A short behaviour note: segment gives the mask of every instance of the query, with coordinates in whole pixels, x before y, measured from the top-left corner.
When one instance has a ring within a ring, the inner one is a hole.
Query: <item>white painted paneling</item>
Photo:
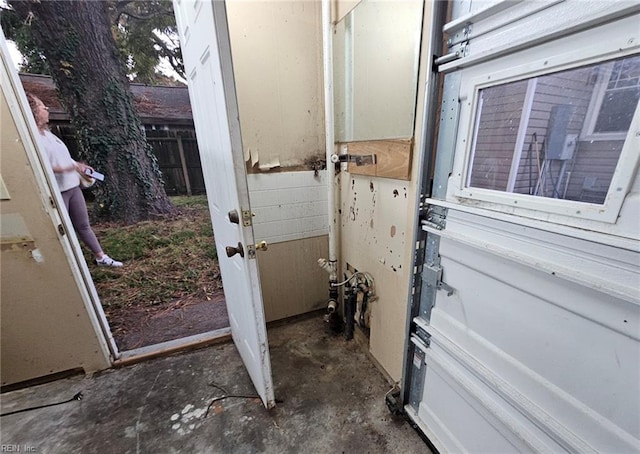
[[[266,241],[270,243],[276,243],[324,235],[328,234],[327,195],[326,184],[326,171],[320,171],[316,177],[314,171],[302,171],[300,172],[285,172],[248,175],[251,207],[255,215],[253,219],[255,237],[257,241]]]
[[[551,270],[533,263],[519,263],[518,254],[502,254],[478,243],[476,248],[448,234],[448,230],[456,230],[457,219],[449,215],[440,246],[444,281],[456,290],[450,298],[440,291],[428,324],[418,319],[431,336],[430,354],[426,358],[427,370],[441,371],[446,379],[436,381],[433,375],[426,376],[420,414],[427,424],[433,424],[426,409],[435,412],[445,427],[459,427],[457,416],[480,410],[489,425],[474,427],[475,436],[467,437],[467,431],[456,431],[457,442],[474,451],[481,451],[489,446],[498,447],[503,440],[495,434],[490,435],[492,445],[483,445],[480,441],[492,431],[491,427],[503,426],[502,436],[522,435],[530,449],[540,450],[537,440],[551,447],[556,443],[566,449],[587,453],[591,449],[603,452],[632,452],[639,448],[640,345],[638,341],[640,309],[636,301],[626,301],[601,291],[567,280]],[[447,413],[439,410],[442,396],[453,391],[460,393],[461,387],[466,395],[448,421]],[[604,270],[611,264],[621,270],[631,265],[619,266],[628,251],[611,249],[606,253],[600,252],[599,262]],[[534,238],[531,231],[521,231],[522,248],[527,248]],[[548,260],[555,260],[562,255],[548,250]],[[576,256],[576,265],[580,266],[581,257]]]

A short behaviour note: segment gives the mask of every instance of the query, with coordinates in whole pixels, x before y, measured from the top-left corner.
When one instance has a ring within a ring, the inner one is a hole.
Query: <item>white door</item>
[[[453,1],[453,20],[444,26],[450,54],[437,60],[444,82],[433,188],[420,226],[424,234],[421,288],[411,320],[405,375],[405,410],[441,452],[640,452],[640,190],[640,5],[636,2],[566,0],[561,2]]]
[[[253,228],[245,170],[229,38],[225,2],[174,0],[174,6],[188,82],[193,115],[223,282],[226,301],[233,339],[257,391],[267,409],[275,406],[262,297],[255,254]],[[227,258],[226,247],[236,248],[235,254]]]

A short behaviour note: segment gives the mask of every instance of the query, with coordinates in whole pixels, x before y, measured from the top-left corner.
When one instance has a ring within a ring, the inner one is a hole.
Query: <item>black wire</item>
[[[229,398],[243,398],[247,399],[260,398],[260,396],[258,395],[224,395],[226,396],[221,396],[213,399],[209,404],[203,418],[207,418],[210,409],[212,405],[216,402]]]
[[[78,392],[71,398],[65,401],[37,406],[13,411],[11,412],[0,414],[0,417],[6,416],[19,413],[30,411],[43,408],[59,405],[71,402],[75,400],[80,401],[83,397],[82,392]]]
[[[209,383],[209,386],[215,387],[215,388],[220,390],[221,391],[225,394],[228,394],[228,391],[224,388],[222,386],[218,385],[214,382],[210,382],[212,383]]]

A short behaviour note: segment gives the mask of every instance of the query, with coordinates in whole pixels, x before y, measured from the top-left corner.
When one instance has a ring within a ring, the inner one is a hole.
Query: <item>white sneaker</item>
[[[101,259],[96,259],[97,266],[123,267],[123,263],[112,259],[107,255],[105,253]]]

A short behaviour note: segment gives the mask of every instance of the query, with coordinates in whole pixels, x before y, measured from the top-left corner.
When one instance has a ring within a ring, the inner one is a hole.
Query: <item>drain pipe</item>
[[[335,155],[334,134],[333,74],[332,48],[333,30],[331,16],[331,0],[322,0],[322,20],[323,54],[324,94],[325,118],[325,143],[327,174],[329,254],[328,260],[322,259],[318,260],[319,265],[329,273],[329,298],[326,310],[330,313],[335,312],[338,306],[338,289],[336,285],[338,281],[337,264],[337,243],[335,197],[334,167],[330,156]]]

